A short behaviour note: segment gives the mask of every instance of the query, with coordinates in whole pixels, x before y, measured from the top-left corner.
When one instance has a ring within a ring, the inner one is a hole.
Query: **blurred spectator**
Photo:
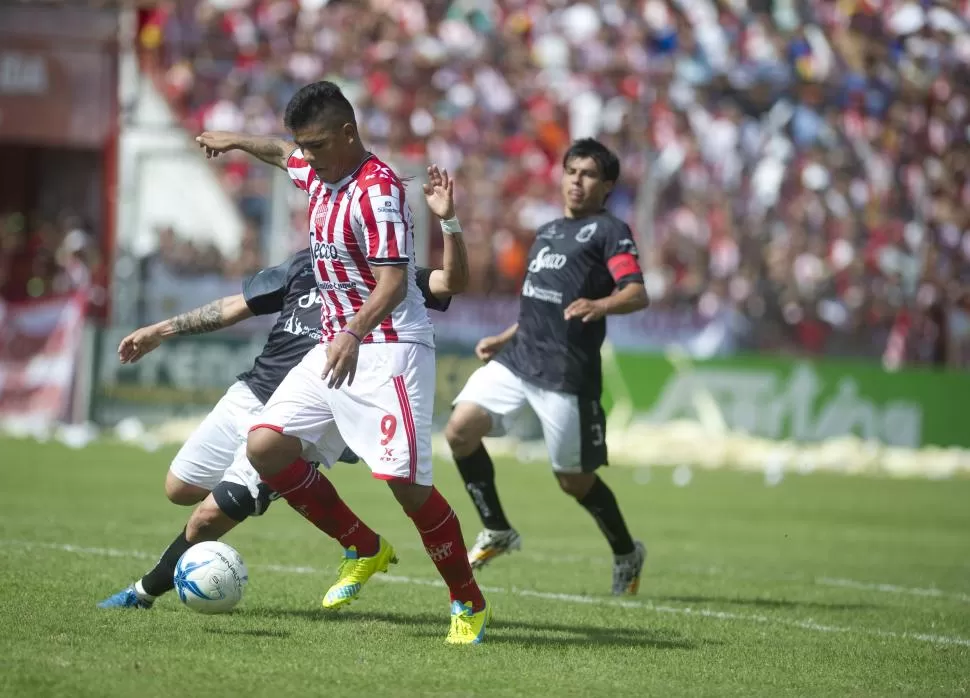
[[[263,266],[258,236],[251,222],[244,232],[240,245],[240,254],[235,258],[225,258],[218,248],[212,243],[201,244],[186,237],[180,237],[172,227],[162,227],[157,232],[159,246],[155,253],[143,261],[147,270],[151,268],[162,268],[167,273],[176,277],[189,278],[211,275],[220,277],[239,278],[255,273]]]
[[[144,18],[140,37],[145,58],[190,129],[225,128],[265,133],[282,132],[279,116],[292,92],[308,81],[326,78],[338,81],[355,103],[366,142],[391,160],[436,161],[458,173],[476,293],[514,293],[524,275],[524,258],[535,227],[558,214],[559,157],[571,138],[595,134],[620,153],[624,171],[609,206],[634,226],[643,243],[643,263],[651,296],[658,307],[698,309],[706,314],[731,308],[755,320],[752,347],[794,352],[881,356],[901,312],[932,319],[963,302],[970,273],[970,5],[964,0],[605,0],[597,3],[559,0],[368,0],[200,0],[163,3]],[[215,161],[246,214],[260,222],[268,186],[265,170],[239,157]],[[944,322],[904,322],[929,336]],[[940,356],[939,348],[913,356]]]
[[[26,217],[20,213],[0,214],[0,298],[14,302],[67,294],[76,291],[84,291],[93,305],[102,306],[106,300],[106,270],[97,248],[86,231],[84,223],[74,215],[64,215],[56,222],[37,215]]]

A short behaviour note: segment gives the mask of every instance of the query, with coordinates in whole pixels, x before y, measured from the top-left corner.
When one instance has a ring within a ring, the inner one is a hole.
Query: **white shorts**
[[[431,433],[436,373],[434,349],[424,345],[411,343],[361,344],[354,383],[333,391],[321,378],[327,358],[325,345],[316,346],[288,374],[264,408],[257,425],[295,436],[324,453],[342,452],[344,443],[370,467],[374,477],[387,480],[399,479],[425,486],[432,485]]]
[[[233,384],[183,445],[170,465],[169,471],[181,481],[211,491],[222,481],[245,485],[257,499],[261,479],[246,457],[246,442],[249,429],[264,409],[263,404],[243,381],[238,381]],[[343,444],[334,442],[333,447],[340,446],[339,450],[324,453],[309,448],[304,452],[307,459],[321,462],[329,468],[343,452]]]
[[[508,421],[515,418],[526,406],[530,406],[540,421],[550,461],[554,470],[560,472],[590,472],[607,463],[605,436],[605,416],[598,399],[586,399],[573,394],[543,388],[523,379],[498,362],[490,361],[472,374],[452,404],[471,402],[483,408],[492,417],[492,427],[487,436],[501,436],[505,434]]]

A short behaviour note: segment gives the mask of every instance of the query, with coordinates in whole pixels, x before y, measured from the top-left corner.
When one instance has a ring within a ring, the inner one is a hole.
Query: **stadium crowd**
[[[220,129],[280,133],[282,107],[299,85],[321,78],[336,80],[355,101],[365,141],[394,162],[438,163],[459,174],[462,214],[471,253],[473,293],[513,293],[520,283],[534,227],[558,213],[558,159],[571,138],[596,134],[621,155],[624,173],[609,203],[615,213],[636,226],[650,295],[656,306],[712,313],[728,308],[754,320],[754,346],[780,350],[878,356],[901,317],[920,354],[932,353],[941,328],[935,318],[963,304],[970,259],[970,43],[968,2],[916,0],[605,0],[593,3],[546,0],[367,0],[197,0],[164,3],[142,17],[139,39],[144,59],[191,130]],[[264,171],[241,156],[218,160],[224,181],[249,219],[261,221],[268,184]]]
[[[26,216],[18,212],[0,213],[0,300],[15,302],[66,294],[82,289],[88,292],[91,304],[98,307],[105,303],[106,269],[96,244],[83,221],[77,217],[66,213],[54,219],[36,215]]]

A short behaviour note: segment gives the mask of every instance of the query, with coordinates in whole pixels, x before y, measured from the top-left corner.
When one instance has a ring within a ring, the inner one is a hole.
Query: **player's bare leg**
[[[491,611],[476,582],[468,558],[459,521],[452,507],[434,487],[415,484],[403,479],[388,480],[388,485],[396,498],[417,529],[427,553],[448,587],[452,605],[452,622],[447,641],[452,644],[469,644],[480,642],[490,619]]]
[[[303,444],[298,438],[280,433],[272,428],[257,426],[249,434],[247,445],[247,457],[265,483],[279,494],[288,504],[322,531],[339,542],[345,550],[337,581],[328,591],[323,600],[323,607],[336,608],[347,604],[358,597],[361,588],[377,571],[386,572],[389,565],[398,561],[391,545],[366,525],[343,501],[330,481],[302,457]]]
[[[521,547],[521,538],[508,522],[501,505],[496,487],[494,465],[482,441],[492,428],[492,417],[480,406],[471,402],[458,402],[445,429],[445,434],[457,466],[485,528],[478,534],[474,545],[467,555],[473,569],[478,569],[496,557]]]
[[[634,594],[638,591],[640,578],[646,557],[646,550],[643,544],[632,539],[613,493],[607,485],[594,472],[555,472],[560,488],[572,497],[591,514],[610,545],[614,555],[612,593],[617,595],[626,593]]]
[[[165,487],[166,496],[172,503],[183,506],[189,506],[197,504],[203,501],[209,493],[209,489],[185,482],[169,471],[166,476]]]

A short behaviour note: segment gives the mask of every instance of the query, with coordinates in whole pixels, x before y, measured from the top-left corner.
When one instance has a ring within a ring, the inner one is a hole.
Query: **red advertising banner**
[[[114,105],[116,101],[116,19],[111,13],[77,8],[20,6],[0,2],[0,140],[41,145],[101,148],[112,135]]]
[[[86,300],[84,292],[70,296],[15,303],[0,302],[0,422],[30,428],[64,419],[68,413],[76,368],[82,340]]]

